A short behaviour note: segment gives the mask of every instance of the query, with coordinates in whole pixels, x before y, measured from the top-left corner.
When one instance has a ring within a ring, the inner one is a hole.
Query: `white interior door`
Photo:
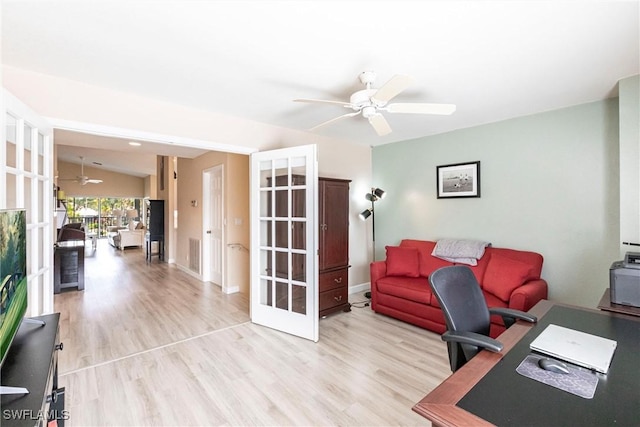
[[[316,224],[318,198],[316,145],[309,145],[251,154],[251,292],[250,301],[252,322],[315,341],[318,341],[318,266],[318,228]]]
[[[203,237],[203,258],[205,261],[203,264],[203,280],[212,282],[221,286],[225,292],[224,274],[224,252],[223,248],[224,244],[224,184],[223,179],[224,173],[224,165],[218,165],[203,171],[203,228],[204,232]]]

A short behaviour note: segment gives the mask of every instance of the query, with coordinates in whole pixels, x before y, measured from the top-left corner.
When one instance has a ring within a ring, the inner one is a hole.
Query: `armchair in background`
[[[71,241],[75,240],[84,241],[86,237],[83,223],[70,223],[62,226],[59,232],[57,241]]]

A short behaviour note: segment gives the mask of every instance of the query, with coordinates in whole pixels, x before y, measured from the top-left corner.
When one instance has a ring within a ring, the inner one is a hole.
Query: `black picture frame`
[[[479,198],[481,194],[480,177],[480,161],[469,162],[452,164],[437,166],[436,170],[437,176],[437,199],[448,198]]]

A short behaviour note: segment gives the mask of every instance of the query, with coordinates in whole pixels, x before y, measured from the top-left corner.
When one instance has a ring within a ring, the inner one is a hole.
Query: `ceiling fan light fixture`
[[[363,108],[362,109],[362,113],[363,117],[369,119],[377,114],[378,114],[376,108],[372,106],[367,106]]]
[[[310,131],[342,119],[360,114],[366,118],[379,136],[385,136],[393,131],[381,112],[396,113],[448,115],[454,113],[456,106],[451,104],[403,103],[387,104],[390,100],[408,88],[414,82],[412,77],[401,74],[395,75],[379,88],[372,88],[376,78],[376,73],[372,71],[364,71],[358,77],[361,83],[365,85],[365,89],[354,92],[350,97],[350,102],[309,99],[295,99],[294,102],[322,103],[339,105],[355,111],[324,122],[311,128]]]

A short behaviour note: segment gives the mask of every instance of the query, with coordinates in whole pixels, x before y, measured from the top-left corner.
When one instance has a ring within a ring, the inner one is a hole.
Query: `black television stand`
[[[24,319],[10,347],[0,373],[3,383],[19,385],[29,391],[25,393],[11,394],[4,394],[0,396],[2,409],[0,422],[3,426],[30,426],[46,426],[49,421],[56,420],[59,427],[64,427],[64,420],[68,418],[68,414],[64,409],[64,388],[58,388],[57,354],[58,350],[62,350],[62,345],[59,340],[59,312],[30,319]]]
[[[0,395],[17,394],[28,394],[29,392],[27,388],[23,387],[0,386]],[[26,318],[22,319],[22,323],[36,324],[40,326],[44,326],[47,324],[43,320],[31,318]]]

